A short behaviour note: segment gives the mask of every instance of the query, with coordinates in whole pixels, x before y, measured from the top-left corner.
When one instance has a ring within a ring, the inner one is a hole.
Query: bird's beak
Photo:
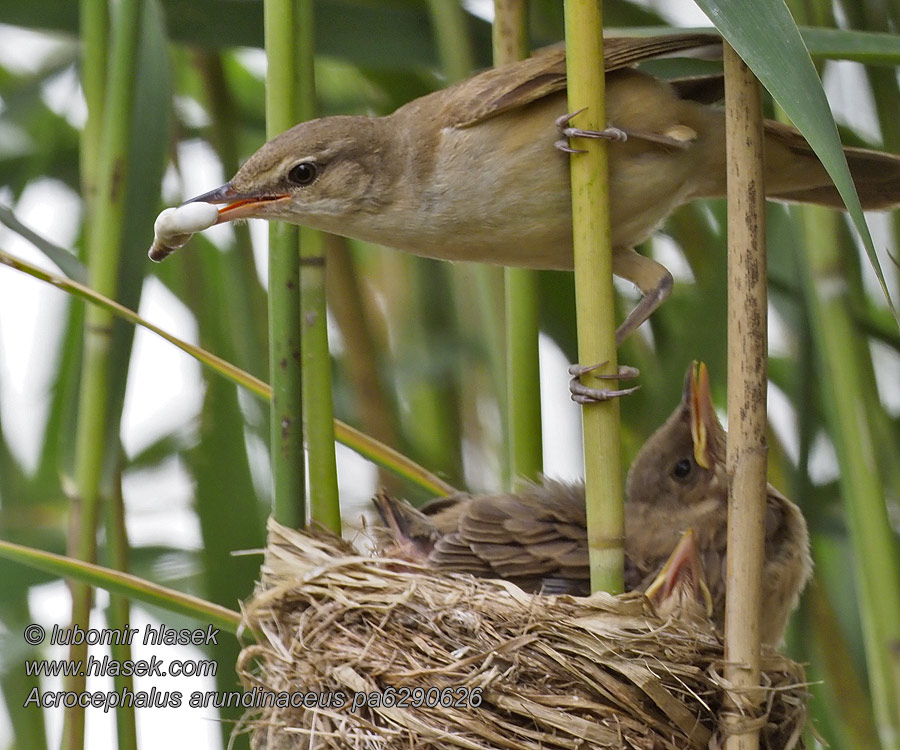
[[[214,204],[227,204],[220,208],[217,224],[239,219],[252,218],[259,216],[261,207],[271,203],[290,199],[290,194],[265,194],[243,193],[237,192],[229,182],[220,187],[184,202],[186,203],[200,202]]]
[[[657,605],[671,595],[680,580],[688,580],[693,582],[693,586],[698,589],[703,599],[705,610],[709,617],[712,613],[712,598],[707,586],[703,569],[701,565],[696,545],[693,529],[688,529],[683,534],[677,546],[668,559],[660,572],[645,592],[646,597]]]
[[[712,465],[711,447],[709,437],[717,418],[711,398],[709,378],[705,363],[693,361],[690,367],[686,384],[685,397],[689,401],[691,413],[691,431],[694,448],[694,454],[697,464],[703,468],[710,469]]]

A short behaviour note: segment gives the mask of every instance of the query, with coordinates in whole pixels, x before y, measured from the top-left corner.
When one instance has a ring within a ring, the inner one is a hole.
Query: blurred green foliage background
[[[864,608],[858,592],[864,585],[877,600],[897,574],[869,580],[859,564],[867,518],[887,534],[886,567],[895,565],[900,509],[900,337],[844,216],[772,205],[769,211],[771,321],[770,480],[801,506],[809,523],[817,572],[790,631],[787,651],[808,666],[815,730],[834,748],[897,748],[900,740],[875,719],[874,702],[898,695],[900,640],[893,640],[894,663],[881,665],[890,685],[873,696],[862,632],[882,615]],[[262,46],[262,2],[145,0],[133,57],[135,89],[122,123],[132,134],[124,157],[121,250],[109,295],[135,310],[150,288],[163,315],[167,304],[188,311],[199,344],[266,380],[266,293],[247,226],[195,238],[164,265],[150,264],[145,257],[158,211],[220,183],[197,184],[195,152],[220,160],[224,179],[265,140],[263,79],[255,49]],[[502,284],[492,270],[474,281],[473,270],[330,237],[326,239],[328,300],[332,329],[332,371],[336,416],[394,447],[461,488],[496,490],[509,484],[502,385]],[[272,493],[266,477],[269,428],[266,406],[209,370],[190,371],[202,400],[167,432],[122,445],[122,411],[137,375],[132,365],[133,328],[116,321],[103,371],[101,526],[97,559],[233,608],[252,591],[260,558],[231,552],[261,547]],[[89,230],[99,153],[90,151],[74,86],[99,39],[89,27],[89,2],[0,3],[0,23],[31,30],[59,42],[28,67],[0,60],[0,200],[12,209],[34,186],[61,185],[76,199],[77,227],[71,248],[84,262]],[[451,1],[458,21],[452,40],[426,0],[320,0],[314,3],[317,87],[319,114],[384,114],[410,99],[445,85],[464,66],[473,71],[490,65],[490,25]],[[725,409],[725,304],[724,203],[715,201],[682,208],[643,250],[671,267],[677,279],[672,297],[620,352],[620,361],[640,368],[642,390],[622,402],[625,465],[678,401],[685,367],[692,358],[708,362],[716,401]],[[74,301],[55,306],[32,342],[48,363],[45,424],[34,461],[23,459],[21,436],[0,424],[0,537],[50,551],[73,553],[80,505],[70,500],[78,472],[79,393],[83,393],[84,305]],[[0,681],[14,747],[41,750],[48,745],[42,712],[20,707],[34,680],[24,675],[23,660],[37,656],[18,636],[34,618],[32,590],[52,578],[0,560]],[[845,142],[900,152],[900,95],[895,67],[839,65],[858,85],[852,101],[874,104],[864,130],[852,119],[840,122]],[[900,5],[869,0],[808,1],[790,4],[800,24],[874,31],[896,30]],[[540,272],[540,330],[571,361],[576,361],[572,275]],[[199,545],[168,541],[164,531],[153,543],[127,543],[151,502],[165,511],[176,486],[189,487],[190,500],[173,517],[196,528]],[[605,1],[606,26],[666,25],[684,16],[687,0],[646,4]],[[427,494],[383,471],[378,477],[346,458],[341,489],[360,500],[379,482],[417,502]],[[529,9],[533,47],[563,38],[562,5],[554,0],[534,0]],[[218,690],[235,689],[236,640],[220,639]],[[876,221],[876,244],[896,257],[900,214]],[[173,387],[162,371],[134,398],[151,399]],[[544,373],[551,388],[566,389],[563,369]],[[896,265],[883,263],[895,300],[899,295]],[[0,370],[18,354],[0,339]],[[659,73],[682,74],[685,67],[675,62],[655,64]],[[622,289],[620,315],[634,303],[632,290]],[[15,400],[14,390],[0,379],[0,401]],[[827,82],[838,72],[838,64],[820,61]],[[156,612],[170,625],[188,625],[189,620]],[[854,423],[849,426],[839,407],[852,404]],[[359,517],[358,504],[343,519],[353,525]],[[68,86],[68,105],[52,93]],[[2,233],[0,250],[7,250],[13,234]],[[160,478],[174,469],[182,485]],[[118,747],[131,746],[121,727]],[[457,52],[453,69],[445,50]]]

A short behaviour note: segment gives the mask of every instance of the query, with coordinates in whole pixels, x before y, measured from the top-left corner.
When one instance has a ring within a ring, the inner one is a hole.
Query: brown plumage
[[[589,582],[583,485],[545,479],[515,494],[480,496],[461,494],[433,501],[419,510],[381,494],[374,500],[380,514],[394,531],[394,541],[384,552],[446,570],[508,579],[533,592],[587,594]],[[682,401],[668,419],[645,443],[630,469],[626,483],[626,589],[646,590],[688,529],[693,529],[696,548],[710,588],[713,620],[720,629],[724,624],[727,481],[725,462],[726,435],[717,418],[710,396],[708,376],[704,366],[688,370]],[[798,507],[769,485],[767,500],[763,601],[766,614],[761,623],[763,642],[779,643],[790,614],[811,572],[806,523]]]
[[[537,52],[529,59],[483,72],[455,85],[416,99],[384,117],[328,117],[301,123],[265,144],[244,164],[229,183],[193,200],[222,204],[219,221],[249,218],[282,220],[377,243],[427,257],[539,268],[573,268],[569,157],[553,147],[560,137],[555,120],[567,113],[565,49],[558,45]],[[652,313],[669,292],[673,280],[664,266],[633,251],[675,208],[695,198],[725,196],[724,111],[710,104],[722,90],[714,77],[668,83],[631,67],[656,57],[721,51],[721,40],[713,34],[687,33],[648,38],[608,38],[604,45],[607,123],[627,134],[627,141],[611,143],[608,152],[614,273],[635,283],[645,296],[618,331],[620,341]],[[804,139],[792,127],[766,121],[766,192],[772,198],[842,207],[837,190]],[[900,156],[846,147],[845,151],[865,208],[887,208],[900,204]]]

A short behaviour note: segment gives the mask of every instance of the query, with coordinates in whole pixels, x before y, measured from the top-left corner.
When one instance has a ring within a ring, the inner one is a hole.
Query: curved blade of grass
[[[0,205],[0,222],[8,228],[28,241],[38,249],[70,278],[82,283],[87,282],[87,270],[74,254],[43,237],[19,221],[12,209],[4,205]]]
[[[900,35],[886,33],[824,28],[801,27],[801,36],[811,56],[833,59],[843,59],[868,64],[895,66],[900,64]]]
[[[802,39],[811,57],[854,61],[867,64],[894,66],[900,64],[900,36],[888,33],[817,27],[803,26],[798,27]],[[653,36],[671,33],[671,28],[656,26],[626,26],[606,29],[609,35],[624,36]],[[680,27],[678,32],[709,32],[709,27]]]
[[[39,268],[0,250],[0,264],[8,266],[106,309],[132,324],[141,326],[153,332],[235,383],[268,400],[271,395],[270,387],[266,383],[210,352],[180,339],[140,317],[137,313],[77,282]],[[443,496],[458,492],[454,487],[402,454],[341,421],[335,419],[335,436],[337,440],[366,458],[392,471],[432,493]]]
[[[891,298],[841,145],[836,126],[820,80],[799,31],[783,0],[762,0],[752,3],[741,0],[696,0],[700,6],[808,141],[832,178],[845,204],[862,241],[885,298],[898,326],[900,318]]]
[[[236,633],[241,621],[240,613],[193,596],[148,581],[136,576],[72,558],[0,540],[0,557],[62,577],[77,580],[126,597],[201,620],[230,633]]]
[[[429,492],[442,496],[458,493],[456,488],[394,449],[374,439],[340,420],[335,420],[335,436],[337,440],[367,459],[392,471]]]
[[[160,336],[205,364],[220,372],[234,382],[265,398],[269,397],[270,393],[267,384],[211,353],[176,337],[140,317],[137,313],[82,284],[37,267],[29,263],[0,250],[0,264],[6,265],[65,291],[74,296],[84,299],[105,309],[133,324],[142,326]]]

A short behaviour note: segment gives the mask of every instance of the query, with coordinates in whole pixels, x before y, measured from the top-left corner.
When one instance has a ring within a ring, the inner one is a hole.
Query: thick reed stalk
[[[576,306],[579,361],[586,364],[605,363],[596,373],[616,374],[618,368],[615,340],[615,318],[608,185],[607,143],[601,139],[584,139],[577,146],[585,152],[571,155],[571,170]],[[624,541],[624,505],[621,472],[619,419],[619,403],[614,399],[583,407],[583,422],[588,539],[592,589],[620,593],[623,589]],[[585,111],[576,117],[579,127],[602,131],[606,126],[601,3],[596,0],[567,0],[565,5],[568,81],[568,107],[570,112]],[[589,373],[582,380],[593,387],[617,387],[614,380],[599,380]]]
[[[305,462],[303,432],[299,229],[280,223],[270,225],[269,254],[269,354],[272,385],[270,446],[274,492],[274,517],[279,523],[292,527],[302,526],[306,520],[305,497]],[[297,90],[298,52],[295,35],[301,0],[264,0],[264,33],[268,62],[266,80],[266,109],[267,137],[272,137],[294,125],[298,121]]]
[[[325,281],[325,255],[322,233],[304,227],[300,232],[301,282],[301,302],[300,307],[302,334],[303,406],[308,456],[310,521],[339,534],[342,529],[336,467],[331,358],[328,345]],[[296,91],[299,120],[307,120],[316,117],[316,102],[314,64],[314,7],[311,2],[296,4],[295,50],[298,76]]]
[[[87,233],[86,263],[93,286],[108,296],[115,298],[122,245],[125,189],[135,86],[134,80],[142,5],[142,0],[122,0],[118,7],[109,52],[105,95],[100,97],[100,68],[107,60],[107,49],[85,48],[85,57],[89,59],[91,102],[95,107],[102,101],[102,113],[94,113],[91,127],[85,137],[96,139],[98,116],[102,147],[94,142],[83,144],[82,155],[97,157],[96,167],[90,165],[87,182],[96,186],[96,193],[89,203],[90,217]],[[76,432],[75,495],[72,502],[69,550],[71,556],[90,562],[96,559],[96,538],[104,472],[107,468],[107,425],[109,417],[110,357],[113,317],[108,311],[92,306],[85,316],[84,346]],[[76,706],[65,710],[61,746],[66,750],[80,750],[84,745],[85,714],[83,708]],[[92,594],[90,586],[73,582],[70,586],[72,594],[72,622],[84,627],[89,624]],[[91,16],[91,43],[101,43],[104,14],[97,5],[88,5],[85,9]],[[85,691],[85,675],[72,675],[65,680],[65,689],[77,693]],[[87,660],[87,644],[70,647],[69,658],[74,662]]]
[[[129,549],[120,479],[117,475],[114,496],[107,504],[106,525],[110,558],[109,565],[117,570],[128,571]],[[117,750],[138,750],[136,713],[133,706],[123,705],[116,710]],[[130,602],[128,598],[116,593],[110,593],[107,615],[108,627],[113,630],[122,630],[130,625],[131,619]],[[110,647],[112,659],[119,663],[127,663],[133,659],[131,645],[114,643]],[[131,675],[114,675],[113,682],[115,691],[122,695],[125,690],[134,692],[134,681]]]
[[[727,463],[731,482],[729,495],[726,617],[726,676],[736,689],[731,698],[736,712],[728,718],[731,732],[726,739],[726,750],[755,750],[759,745],[759,724],[748,720],[759,707],[754,689],[759,685],[761,582],[763,560],[767,483],[766,405],[767,383],[767,288],[765,244],[765,191],[763,181],[763,139],[761,93],[757,80],[729,44],[725,44],[726,117],[728,225],[728,394],[729,433]]]
[[[530,269],[506,268],[504,272],[505,299],[506,344],[507,423],[510,473],[514,485],[523,481],[536,479],[543,467],[539,358],[538,346],[539,316],[538,281],[537,272]],[[523,0],[495,0],[495,16],[492,31],[494,65],[499,66],[527,57],[529,48],[528,38],[527,5]]]

